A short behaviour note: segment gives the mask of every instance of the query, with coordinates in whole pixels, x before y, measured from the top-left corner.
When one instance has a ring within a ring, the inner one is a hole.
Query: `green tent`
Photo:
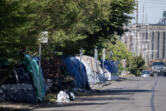
[[[43,80],[44,80],[43,76],[39,68],[39,66],[36,61],[37,60],[31,59],[33,58],[29,55],[25,55],[25,56],[22,62],[21,63],[25,65],[26,69],[29,71],[32,76],[33,82],[33,84],[36,90],[36,93],[38,100],[43,101],[43,99],[45,95],[46,91],[45,90],[45,85]]]

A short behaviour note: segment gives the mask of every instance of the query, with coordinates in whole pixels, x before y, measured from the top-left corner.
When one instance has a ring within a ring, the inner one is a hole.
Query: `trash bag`
[[[68,95],[69,95],[69,99],[72,101],[75,100],[75,96],[73,92],[69,92]]]
[[[58,93],[56,102],[60,102],[65,103],[66,102],[70,102],[70,100],[69,95],[65,92],[61,90],[62,91],[58,91],[60,92]]]

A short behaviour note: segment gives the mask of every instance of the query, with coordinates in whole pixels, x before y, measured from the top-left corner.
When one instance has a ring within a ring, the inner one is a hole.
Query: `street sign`
[[[39,39],[40,43],[48,43],[48,32],[46,31],[40,33],[40,38]]]

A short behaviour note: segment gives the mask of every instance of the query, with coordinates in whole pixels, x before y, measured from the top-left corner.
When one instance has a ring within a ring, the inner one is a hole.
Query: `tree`
[[[26,1],[28,0],[1,0],[0,3],[0,51],[0,76],[2,80],[3,81],[4,81],[3,77],[7,77],[10,73],[13,68],[21,59],[26,51],[30,53],[31,52],[32,52],[36,49],[38,42],[38,36],[41,29],[40,27],[36,25],[39,16],[41,12],[44,5],[44,1],[40,0],[41,2],[34,0]],[[29,51],[29,49],[34,49]]]
[[[131,73],[137,76],[139,76],[141,71],[144,69],[145,62],[143,58],[140,56],[142,55],[138,56],[135,56],[132,61],[132,65],[130,66],[132,66],[130,70],[131,70]]]
[[[107,7],[108,6],[106,10],[103,12],[105,12],[109,15],[105,16],[102,17],[105,19],[96,19],[98,20],[94,22],[97,27],[98,25],[98,30],[97,30],[92,33],[86,33],[88,37],[83,40],[85,40],[84,42],[86,43],[84,47],[86,48],[84,49],[89,49],[93,48],[96,44],[97,43],[103,42],[103,40],[111,40],[115,32],[119,35],[122,35],[124,33],[125,29],[122,27],[126,24],[128,24],[131,17],[126,14],[132,13],[134,5],[134,2],[131,0],[112,0],[108,3]]]
[[[24,53],[32,54],[37,51],[39,34],[42,31],[49,31],[49,43],[43,46],[45,54],[55,51],[60,51],[66,54],[72,54],[74,55],[78,53],[80,48],[84,48],[87,55],[96,45],[101,43],[104,41],[110,41],[116,31],[120,36],[125,30],[123,27],[124,25],[129,23],[131,17],[129,15],[134,9],[134,0],[20,0],[1,0],[0,5],[0,41],[0,60],[5,61],[8,65],[10,69],[16,65],[22,57]],[[8,69],[6,70],[12,71]]]
[[[124,25],[129,23],[131,17],[129,15],[134,9],[134,0],[80,0],[50,0],[48,5],[44,11],[43,15],[47,18],[47,23],[48,29],[50,33],[50,44],[52,44],[47,47],[57,50],[64,52],[68,54],[74,54],[78,53],[79,49],[82,48],[86,50],[86,53],[90,53],[88,51],[92,50],[96,45],[98,43],[102,42],[102,40],[110,40],[116,31],[120,36],[125,30],[123,27]]]
[[[127,64],[126,68],[128,68],[125,70],[129,70],[131,62],[132,62],[132,57],[133,59],[132,53],[129,51],[128,50],[125,45],[125,44],[120,41],[118,37],[119,36],[113,36],[111,40],[108,40],[104,42],[103,42],[102,46],[100,43],[100,47],[105,48],[107,53],[106,54],[106,59],[115,61],[119,61],[121,63],[120,61],[125,59],[126,61],[126,66]],[[120,71],[121,70],[123,70],[122,64],[119,64]],[[111,51],[113,55],[112,54],[112,58],[110,58],[110,53]],[[102,55],[101,53],[100,55]]]

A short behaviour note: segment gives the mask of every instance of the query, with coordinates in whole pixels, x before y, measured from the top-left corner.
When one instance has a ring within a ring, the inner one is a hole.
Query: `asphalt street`
[[[93,92],[87,95],[78,97],[75,101],[69,103],[63,104],[54,104],[47,106],[45,106],[38,108],[32,110],[36,111],[166,111],[166,77],[152,77],[148,78],[127,78],[126,80],[113,82],[106,84],[99,90]]]

